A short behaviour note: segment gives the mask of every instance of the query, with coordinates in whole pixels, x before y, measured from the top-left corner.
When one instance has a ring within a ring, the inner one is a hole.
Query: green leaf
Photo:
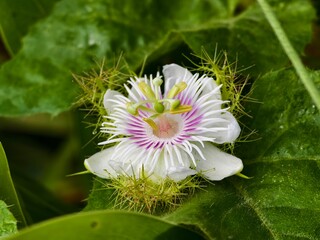
[[[258,0],[260,6],[262,10],[274,32],[278,40],[286,54],[290,60],[298,75],[303,84],[319,110],[320,110],[320,94],[317,89],[310,77],[300,58],[296,52],[293,48],[291,43],[278,20],[275,16],[272,10],[267,1],[263,0]]]
[[[12,212],[18,221],[18,222],[21,228],[22,227],[26,226],[26,220],[23,213],[14,185],[12,181],[10,172],[6,156],[1,143],[0,144],[0,200],[2,200],[6,202],[9,206],[13,206],[11,208]]]
[[[17,221],[9,210],[8,207],[4,201],[0,200],[0,238],[3,237],[10,235],[17,232]]]
[[[29,225],[42,221],[65,214],[77,211],[77,207],[69,205],[64,202],[56,196],[46,188],[39,182],[25,176],[21,173],[15,175],[15,185],[20,197],[21,201],[23,201],[24,210],[26,213],[27,221]]]
[[[105,185],[105,180],[103,180],[99,178],[95,178],[93,182],[93,186],[91,190],[91,192],[88,199],[87,200],[87,204],[84,210],[85,211],[95,210],[106,209],[112,209],[114,206],[114,197],[113,192],[115,192],[111,189],[107,189]]]
[[[259,8],[252,6],[236,17],[237,1],[206,1],[194,0],[187,3],[181,0],[177,1],[154,1],[142,0],[138,4],[134,1],[98,0],[93,2],[86,0],[63,0],[57,3],[48,17],[38,22],[24,39],[21,51],[9,62],[0,68],[0,115],[9,116],[28,115],[38,113],[48,113],[55,115],[69,109],[74,101],[78,88],[72,81],[71,72],[80,72],[85,71],[93,65],[93,59],[101,59],[105,56],[108,64],[112,65],[122,51],[131,69],[136,70],[143,62],[146,56],[153,60],[186,42],[195,52],[199,52],[201,46],[205,46],[207,51],[213,53],[217,42],[222,49],[227,49],[231,55],[239,55],[239,66],[249,66],[253,64],[257,67],[252,68],[256,74],[271,68],[277,69],[287,63],[286,57],[282,54],[281,50]],[[276,4],[277,11],[283,13],[282,22],[297,49],[300,53],[310,37],[311,20],[315,14],[310,4],[299,0],[292,0]]]
[[[90,212],[80,213],[53,219],[31,227],[18,233],[18,234],[8,238],[14,240],[24,239],[43,240],[41,239],[54,240],[58,239],[65,240],[76,239],[80,240],[95,239],[115,239],[113,240],[128,239],[146,240],[153,239],[191,239],[189,240],[204,239],[196,233],[174,224],[161,220],[157,218],[145,215],[132,213],[112,211],[94,211]]]
[[[40,19],[48,15],[51,10],[54,3],[59,0],[35,0],[31,1],[17,0],[13,1],[9,0],[0,0],[0,31],[2,39],[6,46],[7,50],[11,56],[15,55],[19,50],[21,46],[21,40],[27,33],[30,26],[31,26]]]
[[[244,239],[318,239],[320,232],[320,188],[318,183],[320,179],[320,148],[318,147],[320,131],[320,114],[313,103],[292,69],[268,73],[254,83],[254,93],[252,97],[263,103],[249,104],[246,109],[254,117],[248,122],[250,129],[257,129],[262,139],[239,145],[237,155],[245,162],[244,174],[254,177],[249,180],[233,177],[208,187],[207,192],[201,192],[176,211],[166,216],[167,220],[188,224],[195,224],[214,239],[227,239],[231,238]],[[314,72],[313,76],[318,86],[320,86],[320,72]]]
[[[223,49],[227,51],[231,61],[237,61],[237,64],[240,68],[253,66],[248,70],[248,74],[257,76],[272,70],[279,69],[289,64],[288,59],[281,47],[263,13],[259,5],[256,4],[251,6],[239,15],[226,19],[214,22],[203,26],[199,29],[183,32],[185,40],[192,50],[201,55],[201,47],[204,47],[209,54],[214,56],[216,44],[219,49]],[[312,21],[315,17],[315,12],[310,2],[303,0],[292,0],[288,1],[273,1],[273,8],[293,45],[299,54],[303,54],[306,44],[310,42],[312,33]]]
[[[172,45],[179,44],[176,37],[168,39],[169,31],[178,28],[188,26],[192,23],[194,27],[211,15],[219,17],[225,15],[225,11],[219,11],[222,7],[220,2],[208,4],[197,1],[190,5],[185,5],[184,1],[141,1],[137,7],[136,1],[106,1],[68,0],[64,0],[56,4],[52,14],[33,28],[24,40],[22,49],[12,61],[4,65],[0,72],[0,81],[2,85],[0,92],[0,115],[10,116],[43,112],[55,115],[68,109],[73,102],[76,95],[77,87],[72,81],[71,71],[81,72],[92,66],[94,58],[101,59],[106,56],[108,64],[113,64],[114,56],[118,57],[123,50],[127,60],[133,69],[137,68],[147,56],[151,55],[155,58],[154,52],[164,55],[164,51],[158,51],[159,47],[166,49],[172,49]],[[196,13],[188,17],[189,21],[185,21],[185,13],[191,8]],[[215,14],[205,13],[209,6]],[[176,12],[177,8],[182,12]]]

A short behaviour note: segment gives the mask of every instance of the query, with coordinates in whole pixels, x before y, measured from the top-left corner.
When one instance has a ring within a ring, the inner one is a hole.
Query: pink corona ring
[[[178,182],[191,175],[199,174],[211,180],[220,180],[226,177],[239,173],[243,167],[242,161],[234,156],[224,152],[214,145],[234,142],[240,133],[240,128],[236,120],[227,108],[222,107],[225,102],[221,98],[220,88],[212,78],[196,74],[192,75],[187,69],[175,64],[163,66],[163,77],[158,73],[155,78],[149,77],[130,79],[126,87],[127,97],[116,91],[107,90],[104,96],[104,106],[108,113],[100,131],[112,136],[99,144],[105,145],[114,144],[114,146],[107,148],[85,160],[85,166],[91,172],[102,178],[116,178],[121,175],[132,176],[139,178],[143,175],[156,182],[168,179]]]

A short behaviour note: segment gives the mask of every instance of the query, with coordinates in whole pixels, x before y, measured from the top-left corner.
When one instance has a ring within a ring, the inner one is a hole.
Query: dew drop
[[[91,7],[87,6],[86,5],[85,10],[89,13],[91,13],[93,10]]]
[[[90,36],[88,41],[88,45],[91,46],[97,45],[96,44],[96,39],[95,41],[94,37]]]

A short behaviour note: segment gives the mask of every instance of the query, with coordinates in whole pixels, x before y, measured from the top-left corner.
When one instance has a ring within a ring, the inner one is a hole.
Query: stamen
[[[167,95],[167,98],[173,98],[179,94],[181,92],[187,87],[187,84],[184,82],[180,82],[176,84],[170,89],[170,90]]]
[[[144,82],[140,82],[138,85],[139,89],[140,89],[144,96],[151,100],[156,100],[156,98],[155,94],[149,85]]]
[[[180,106],[180,100],[178,99],[174,99],[176,100],[171,101],[170,111],[172,111],[178,107]]]
[[[192,106],[190,105],[180,105],[180,106],[173,110],[170,110],[170,113],[173,114],[180,114],[188,112],[192,110]]]
[[[181,103],[179,99],[172,99],[177,95],[184,90],[188,85],[184,82],[180,82],[174,85],[171,89],[167,95],[167,98],[159,99],[158,92],[153,90],[148,84],[144,82],[139,82],[138,86],[141,91],[147,99],[136,103],[131,102],[127,103],[127,111],[131,114],[135,116],[139,114],[138,110],[146,111],[153,113],[153,116],[159,116],[166,113],[179,114],[187,112],[192,110],[192,106],[186,105],[180,105]],[[155,87],[159,88],[163,82],[161,78],[156,78],[152,81]],[[155,118],[151,117],[143,121],[147,122],[153,129],[156,129],[156,126],[152,119]],[[153,109],[147,106],[142,106],[150,102],[153,106]]]
[[[129,113],[135,116],[139,115],[138,114],[138,109],[149,112],[153,113],[155,112],[154,110],[149,108],[145,106],[142,106],[147,103],[152,103],[155,101],[151,100],[146,100],[144,101],[143,101],[136,103],[129,102],[126,104],[127,110]]]

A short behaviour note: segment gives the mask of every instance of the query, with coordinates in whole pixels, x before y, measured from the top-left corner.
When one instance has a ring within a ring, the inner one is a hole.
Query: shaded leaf
[[[6,202],[10,207],[11,205],[11,210],[15,217],[18,221],[19,225],[22,227],[26,226],[26,220],[23,213],[14,185],[12,181],[10,172],[6,156],[1,143],[0,144],[0,200],[2,200]]]
[[[217,10],[221,9],[220,3],[207,3],[199,4],[197,0],[191,5],[186,6],[183,1],[160,1],[140,1],[138,7],[135,1],[95,1],[79,0],[65,0],[58,3],[49,17],[37,25],[24,40],[22,50],[13,60],[2,67],[0,74],[0,81],[2,85],[0,92],[0,108],[3,115],[10,115],[31,114],[41,112],[46,112],[54,115],[69,108],[76,95],[77,86],[72,82],[71,71],[79,72],[88,69],[93,63],[94,58],[100,59],[106,55],[108,64],[113,64],[113,56],[119,56],[122,51],[126,53],[126,58],[132,67],[134,69],[142,63],[145,57],[150,55],[161,47],[170,29],[187,25],[191,22],[196,25],[202,22],[210,13],[203,14],[203,10],[209,7]],[[185,11],[191,7],[196,13],[191,16],[189,22],[185,22]],[[217,16],[223,15],[225,11],[215,11]],[[177,14],[175,9],[179,9],[183,12]],[[171,47],[172,43],[170,39],[167,44]],[[159,55],[164,52],[158,51]],[[173,43],[177,41],[172,38]]]
[[[15,184],[20,197],[24,204],[24,209],[26,212],[27,220],[30,225],[42,221],[69,213],[74,212],[78,210],[76,207],[69,205],[63,202],[59,199],[39,182],[27,177],[20,173],[14,176]]]
[[[31,239],[35,240],[46,239],[48,240],[55,239],[67,240],[72,239],[84,240],[91,239],[115,239],[113,240],[128,239],[146,240],[153,239],[191,239],[189,240],[204,239],[196,233],[181,227],[151,216],[124,212],[110,211],[92,211],[94,212],[79,213],[50,220],[24,230],[8,239]]]
[[[237,61],[237,65],[241,67],[247,67],[252,66],[249,70],[250,75],[259,75],[266,72],[284,67],[289,64],[289,61],[262,12],[259,5],[254,4],[239,15],[222,21],[218,21],[203,26],[199,29],[185,32],[182,32],[187,44],[197,53],[201,55],[201,47],[204,47],[209,54],[214,56],[216,44],[219,49],[223,49],[227,51],[231,61]],[[315,17],[315,12],[311,4],[303,0],[292,0],[288,1],[273,1],[273,9],[286,32],[293,45],[299,54],[303,54],[304,49],[307,43],[311,42],[312,28],[312,21]]]
[[[21,39],[27,34],[29,27],[42,18],[48,15],[54,4],[57,0],[35,0],[31,1],[17,0],[13,1],[9,0],[2,0],[0,3],[0,31],[2,39],[6,46],[7,50],[12,56],[17,53],[21,46]]]
[[[237,155],[243,159],[245,166],[244,174],[254,177],[250,180],[233,177],[227,181],[216,183],[205,192],[200,193],[175,212],[165,218],[180,223],[190,224],[195,223],[212,237],[219,239],[235,238],[240,239],[269,239],[318,239],[320,232],[320,216],[319,212],[320,200],[320,187],[316,183],[320,181],[320,175],[319,162],[320,150],[318,146],[320,131],[320,116],[307,93],[297,78],[293,70],[283,70],[267,74],[255,82],[253,97],[262,102],[261,104],[249,104],[247,109],[253,117],[248,126],[258,131],[262,139],[250,143],[242,144],[238,149]],[[316,72],[312,74],[316,82],[320,87],[320,73]]]
[[[17,232],[17,221],[9,210],[8,207],[4,201],[0,200],[0,238],[3,237],[10,235]]]
[[[106,209],[112,209],[114,206],[114,198],[113,191],[112,189],[108,189],[106,188],[106,184],[104,179],[95,178],[93,182],[93,186],[91,190],[91,192],[88,199],[87,200],[87,204],[84,210],[85,211],[95,210]]]

